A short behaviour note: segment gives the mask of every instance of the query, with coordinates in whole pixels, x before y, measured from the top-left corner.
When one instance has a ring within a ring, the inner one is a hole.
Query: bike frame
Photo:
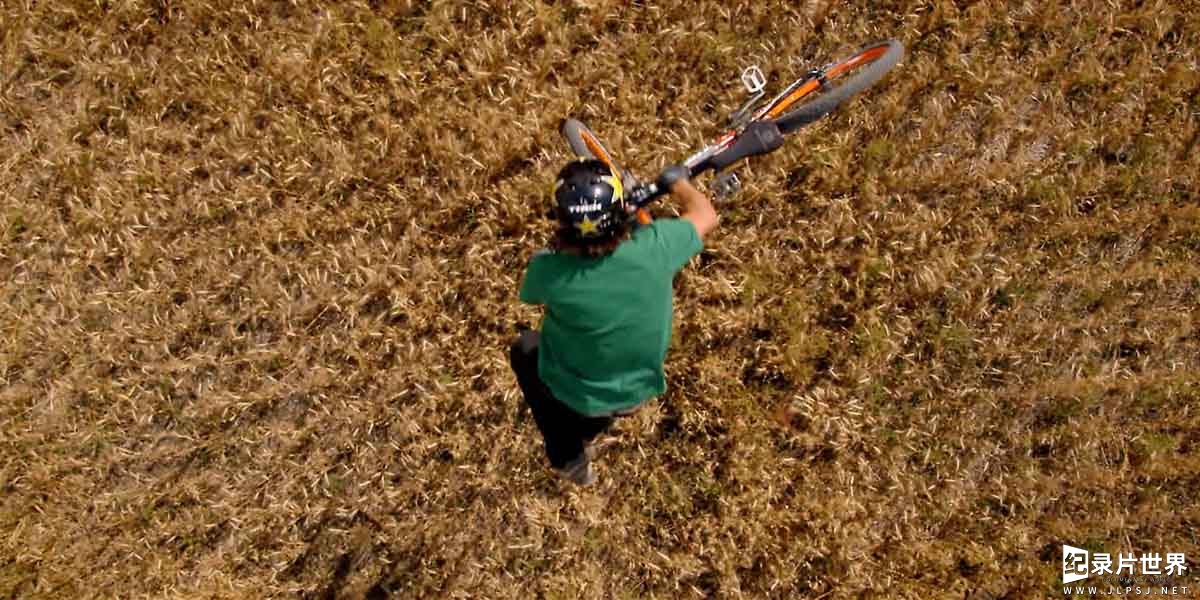
[[[753,113],[753,115],[723,132],[710,143],[685,159],[682,164],[689,169],[690,175],[694,177],[715,167],[711,164],[712,159],[729,150],[750,125],[767,120],[772,109],[791,94],[805,85],[814,81],[818,82],[816,88],[824,84],[827,66],[809,72],[803,77],[795,81]],[[669,190],[660,189],[655,182],[634,186],[629,192],[629,200],[633,208],[640,209]],[[751,104],[760,96],[761,88],[753,90],[750,83],[746,83],[748,90],[758,95],[750,100]]]
[[[694,176],[704,172],[708,168],[705,163],[715,156],[731,147],[748,125],[763,120],[774,107],[797,89],[813,80],[822,81],[824,76],[825,68],[812,70],[803,77],[795,81],[772,99],[761,106],[749,119],[736,125],[719,136],[711,143],[687,158],[683,164],[688,167]]]
[[[692,178],[708,170],[717,171],[717,177],[710,185],[715,197],[725,197],[736,191],[741,185],[730,167],[746,158],[769,153],[782,146],[785,135],[824,116],[850,97],[875,83],[903,57],[903,46],[894,39],[870,45],[844,60],[827,64],[807,72],[769,100],[760,104],[767,81],[757,66],[746,68],[741,75],[741,80],[750,96],[730,117],[728,126],[714,140],[682,161]],[[639,184],[634,180],[625,182],[631,212],[637,212],[639,221],[648,223],[649,213],[643,207],[669,190],[660,189],[656,182]],[[589,132],[583,141],[589,155],[608,157],[606,161],[615,168],[617,164],[596,137]],[[823,88],[828,93],[797,109],[793,108],[799,100]],[[841,80],[842,74],[865,64],[870,65],[849,80]],[[622,169],[622,177],[632,180],[628,172]],[[830,87],[832,80],[839,80],[844,83]],[[584,150],[576,149],[577,153],[584,155]]]

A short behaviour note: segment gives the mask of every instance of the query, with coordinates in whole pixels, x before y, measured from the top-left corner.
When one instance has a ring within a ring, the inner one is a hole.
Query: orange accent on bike
[[[643,208],[639,208],[636,213],[637,222],[641,225],[647,225],[651,223],[653,219],[649,211]]]
[[[873,62],[885,54],[888,49],[888,45],[881,45],[864,51],[834,66],[825,73],[825,81],[834,80],[845,72],[865,63]],[[776,105],[766,114],[767,118],[776,118],[796,102],[822,86],[820,80],[814,79],[807,82],[795,90]]]
[[[774,107],[767,113],[767,118],[775,118],[797,101],[806,96],[821,86],[820,82],[814,79],[807,82],[795,90]]]
[[[859,54],[852,57],[830,69],[826,74],[826,79],[832,79],[838,77],[845,71],[853,68],[865,62],[872,62],[880,57],[887,52],[889,46],[883,45],[863,51]]]
[[[596,157],[607,165],[614,174],[619,173],[612,159],[597,140],[592,136],[585,132],[581,132],[584,143],[592,153]]]

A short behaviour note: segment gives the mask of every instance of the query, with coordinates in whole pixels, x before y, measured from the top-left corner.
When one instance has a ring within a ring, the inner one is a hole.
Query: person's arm
[[[719,216],[709,198],[693,186],[690,181],[685,179],[677,182],[671,187],[672,194],[682,202],[684,209],[681,218],[691,221],[696,228],[698,236],[702,239],[719,224]]]
[[[698,236],[702,239],[719,224],[719,216],[709,198],[690,183],[688,169],[681,165],[675,165],[664,170],[658,181],[659,185],[668,189],[683,205],[682,219],[690,221],[696,229]]]

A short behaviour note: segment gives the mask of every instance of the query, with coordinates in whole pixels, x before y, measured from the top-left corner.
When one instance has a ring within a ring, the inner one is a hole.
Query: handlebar
[[[631,211],[642,208],[659,197],[666,194],[670,191],[660,188],[656,182],[650,182],[650,183],[638,185],[631,190],[629,200]]]
[[[725,144],[708,146],[690,157],[683,163],[689,170],[689,179],[697,176],[708,170],[720,171],[744,158],[769,153],[779,148],[783,143],[783,135],[776,124],[769,120],[753,122],[738,133],[730,132]],[[655,181],[634,186],[629,193],[630,213],[635,212],[669,191],[660,187]]]

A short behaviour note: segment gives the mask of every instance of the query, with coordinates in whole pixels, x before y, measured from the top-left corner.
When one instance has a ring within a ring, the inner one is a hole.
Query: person
[[[664,363],[672,331],[673,278],[703,247],[702,239],[717,226],[719,218],[710,200],[689,182],[690,171],[680,164],[665,169],[656,183],[683,204],[681,218],[662,218],[635,228],[620,179],[601,160],[585,159],[569,163],[559,172],[554,189],[558,227],[549,249],[536,252],[529,262],[518,295],[522,302],[545,306],[540,331],[524,330],[510,346],[510,362],[541,435],[549,463],[562,478],[586,486],[596,481],[587,445],[611,426],[616,417],[628,415],[646,401],[665,392]]]

